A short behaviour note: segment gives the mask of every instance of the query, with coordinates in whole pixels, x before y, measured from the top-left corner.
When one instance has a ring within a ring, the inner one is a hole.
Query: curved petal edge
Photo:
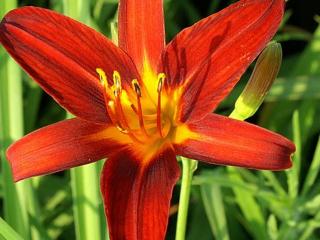
[[[295,150],[295,146],[292,142],[278,134],[254,125],[214,114],[211,114],[202,120],[188,125],[189,130],[193,133],[188,139],[175,145],[176,153],[183,156],[212,164],[225,165],[229,165],[243,167],[254,169],[269,170],[282,170],[292,167],[291,157]],[[178,129],[177,134],[180,134]]]
[[[173,188],[180,175],[180,171],[176,159],[175,155],[172,149],[167,149],[157,153],[149,162],[144,162],[135,156],[134,152],[129,149],[110,157],[105,164],[101,178],[101,189],[104,200],[105,208],[111,240],[117,240],[121,239],[134,240],[164,239],[166,231],[169,214],[170,201]]]
[[[125,138],[120,138],[116,139],[116,134],[119,134],[116,128],[105,125],[95,124],[75,118],[56,123],[40,129],[29,134],[12,144],[7,151],[7,158],[9,161],[12,169],[14,180],[18,181],[29,177],[52,173],[78,166],[91,163],[106,157],[119,151],[129,140]]]

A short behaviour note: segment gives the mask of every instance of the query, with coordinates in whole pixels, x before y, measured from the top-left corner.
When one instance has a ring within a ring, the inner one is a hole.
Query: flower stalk
[[[187,222],[188,210],[191,190],[192,178],[195,171],[197,169],[198,161],[182,157],[181,156],[182,168],[182,175],[181,186],[179,204],[177,221],[176,234],[175,240],[184,240],[185,238]]]

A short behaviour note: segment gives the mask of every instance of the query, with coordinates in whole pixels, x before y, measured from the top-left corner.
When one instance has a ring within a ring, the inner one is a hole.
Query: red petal
[[[131,56],[141,74],[143,71],[143,65],[146,61],[149,62],[151,68],[155,70],[159,60],[160,56],[165,44],[163,8],[163,4],[162,0],[120,0],[119,11],[119,46],[127,52]]]
[[[11,145],[7,151],[7,157],[10,162],[12,168],[15,181],[30,177],[44,174],[48,174],[81,165],[90,163],[104,158],[110,154],[119,151],[123,145],[118,141],[112,140],[117,136],[113,135],[120,132],[106,125],[100,125],[78,119],[70,119],[40,129],[28,135]],[[128,139],[124,138],[122,140],[124,144]]]
[[[120,239],[137,240],[164,239],[168,220],[170,203],[173,188],[180,174],[180,171],[174,153],[171,148],[157,154],[151,161],[145,162],[138,158],[131,151],[124,151],[108,159],[103,170],[101,180],[101,186],[111,239],[116,240]]]
[[[202,120],[188,125],[189,130],[197,134],[191,134],[192,136],[184,142],[176,145],[177,154],[209,163],[225,165],[239,166],[249,168],[257,169],[280,170],[291,167],[291,156],[295,150],[294,144],[287,139],[277,134],[254,125],[214,114],[210,114]]]
[[[167,75],[167,84],[172,87],[179,85],[184,85],[184,92],[182,98],[182,106],[181,121],[193,121],[201,119],[206,114],[213,111],[219,103],[232,89],[246,69],[276,32],[282,18],[284,9],[284,0],[242,0],[217,13],[212,15],[181,32],[168,46],[163,56],[163,70]]]
[[[41,86],[50,95],[61,105],[77,116],[94,122],[107,123],[109,119],[106,113],[102,87],[99,81],[99,77],[96,72],[96,68],[102,68],[107,73],[108,79],[112,79],[113,70],[119,71],[123,79],[130,81],[130,87],[132,78],[137,78],[137,73],[131,59],[120,49],[102,35],[90,28],[82,24],[60,14],[44,9],[33,7],[24,7],[9,12],[2,21],[0,27],[0,40],[2,44],[15,59]]]

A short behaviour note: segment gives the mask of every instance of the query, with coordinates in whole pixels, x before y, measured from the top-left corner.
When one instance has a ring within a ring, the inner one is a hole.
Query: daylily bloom
[[[291,142],[282,136],[256,126],[212,113],[233,87],[247,68],[274,35],[283,16],[284,0],[242,0],[202,20],[178,34],[169,44],[165,46],[162,0],[120,0],[119,11],[119,47],[99,33],[84,25],[60,14],[36,7],[25,7],[9,12],[1,22],[0,31],[1,43],[11,55],[34,80],[63,107],[77,117],[36,130],[15,143],[8,149],[7,154],[16,181],[36,175],[47,174],[96,161],[103,158],[108,158],[102,171],[101,186],[110,233],[112,239],[164,239],[172,191],[180,173],[176,154],[213,164],[231,165],[257,169],[282,170],[291,167],[290,157],[295,148]]]

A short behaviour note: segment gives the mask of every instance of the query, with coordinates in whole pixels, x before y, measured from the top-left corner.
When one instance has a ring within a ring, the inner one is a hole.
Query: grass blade
[[[73,200],[75,220],[76,230],[76,235],[78,240],[94,239],[99,240],[105,239],[102,235],[102,226],[100,214],[101,210],[102,201],[100,196],[99,187],[99,175],[97,167],[97,164],[91,164],[89,165],[75,168],[71,170],[71,176]]]
[[[274,173],[270,171],[261,171],[261,173],[268,181],[268,182],[277,193],[278,194],[282,196],[286,196],[286,192],[285,191],[278,180]]]
[[[293,115],[293,136],[294,142],[296,146],[296,151],[293,158],[293,166],[290,170],[286,171],[288,178],[288,182],[289,194],[292,199],[295,199],[298,194],[299,188],[300,169],[301,167],[301,134],[300,127],[299,112],[295,111]]]
[[[302,193],[305,194],[308,192],[314,183],[319,172],[320,168],[320,137],[319,137],[315,152],[313,158],[312,162],[306,177],[303,188]]]
[[[23,240],[23,238],[16,232],[0,217],[0,239],[3,238],[6,240]]]
[[[254,237],[256,239],[269,239],[266,231],[266,222],[259,204],[258,204],[253,195],[247,194],[249,193],[240,188],[234,186],[233,189],[235,195],[236,201],[240,208],[248,224],[248,229]],[[227,167],[230,178],[238,182],[242,182],[243,181],[240,174],[238,173],[236,168],[232,167]]]
[[[200,187],[201,195],[206,213],[207,216],[210,224],[211,229],[215,237],[215,239],[220,240],[229,240],[228,228],[226,218],[222,196],[221,192],[220,187],[214,184],[201,184]]]
[[[320,86],[319,77],[315,75],[314,76],[310,75],[301,75],[296,77],[278,78],[274,83],[267,96],[265,100],[267,102],[273,101],[288,100],[314,99],[320,99]]]
[[[99,172],[99,166],[96,162],[89,165],[83,166],[77,168],[71,169],[71,182],[73,197],[75,223],[77,240],[82,240],[93,239],[98,240],[106,239],[107,237],[104,221],[104,215],[102,205],[102,200],[100,195]],[[65,14],[86,24],[91,25],[90,8],[91,0],[64,0],[63,4],[64,12]]]
[[[0,49],[0,56],[1,60],[0,71],[0,109],[1,113],[0,118],[0,131],[1,153],[1,163],[3,187],[4,213],[5,219],[24,239],[30,239],[29,220],[27,209],[28,199],[27,187],[28,189],[30,182],[29,180],[16,184],[14,184],[12,179],[11,170],[5,156],[5,151],[12,142],[20,138],[24,134],[23,127],[23,115],[22,92],[22,83],[20,70],[16,63],[12,60],[4,50],[5,49]],[[0,2],[0,17],[4,16],[9,11],[17,6],[17,2],[14,0],[4,0]]]

